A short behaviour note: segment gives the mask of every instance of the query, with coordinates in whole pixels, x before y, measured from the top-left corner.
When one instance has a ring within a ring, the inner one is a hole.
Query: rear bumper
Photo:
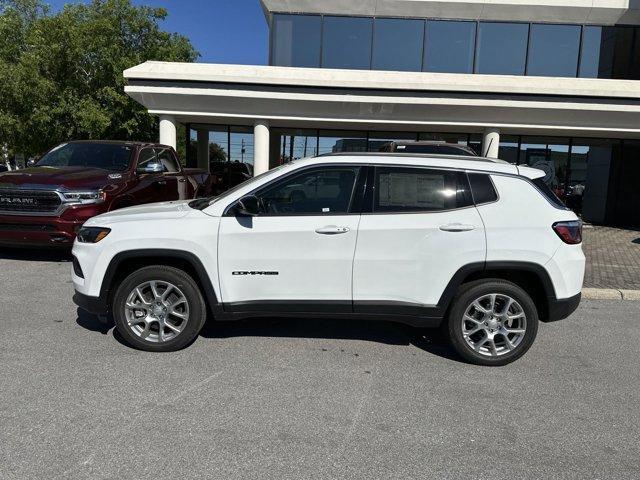
[[[555,298],[549,299],[549,311],[548,318],[545,319],[546,322],[552,322],[565,319],[571,315],[579,306],[581,299],[581,292],[576,295],[565,299],[557,299]]]
[[[73,296],[73,301],[77,306],[86,311],[92,314],[97,315],[104,315],[108,313],[108,307],[107,303],[103,298],[99,297],[94,297],[82,294],[76,291]]]

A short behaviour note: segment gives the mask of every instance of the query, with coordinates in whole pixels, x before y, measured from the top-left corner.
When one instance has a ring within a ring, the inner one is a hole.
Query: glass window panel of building
[[[519,136],[501,135],[500,140],[498,158],[506,161],[513,164],[518,164],[519,146]]]
[[[272,44],[272,64],[279,66],[316,67],[320,66],[321,30],[322,17],[318,16],[304,15],[287,15],[279,14],[274,16],[272,30],[273,39]]]
[[[579,76],[590,78],[635,79],[640,79],[640,28],[621,26],[602,27],[596,26],[584,26],[583,31],[583,42]]]
[[[228,142],[228,126],[194,125],[190,128],[189,137],[190,141],[187,153],[187,158],[197,163],[198,151],[197,137],[199,129],[207,131],[209,143],[209,164],[214,163],[227,161],[229,157]]]
[[[320,130],[318,144],[318,154],[345,152],[366,152],[368,148],[367,137],[367,132],[347,131],[342,131]]]
[[[456,21],[433,21],[427,21],[426,30],[423,70],[430,72],[457,73],[472,73],[473,69],[476,29],[476,22]]]
[[[532,24],[531,28],[529,44],[527,75],[540,76],[576,77],[577,73],[581,31],[581,27],[576,25]]]
[[[479,22],[475,72],[485,74],[518,75],[524,75],[529,29],[529,24],[489,22]]]
[[[372,70],[410,71],[420,71],[422,63],[422,50],[424,31],[424,20],[385,18],[376,18],[375,21],[373,41]]]
[[[230,131],[229,159],[233,162],[238,162],[253,165],[254,149],[253,130],[248,127],[241,127],[231,126]]]
[[[296,129],[284,129],[282,130],[274,130],[272,136],[277,144],[275,145],[276,151],[271,153],[272,157],[276,155],[275,165],[279,165],[297,159],[316,156],[318,151],[318,138],[316,130]]]
[[[563,198],[566,193],[566,185],[568,172],[569,156],[569,139],[558,138],[534,137],[526,137],[522,136],[521,141],[519,163],[528,165],[541,170],[545,172],[544,181],[556,194],[559,198]]]
[[[566,199],[567,206],[583,216],[584,220],[600,223],[606,220],[606,208],[609,191],[609,182],[615,150],[620,148],[620,140],[593,139],[575,138],[572,145],[569,178]]]
[[[369,69],[371,65],[371,51],[373,19],[360,17],[337,17],[325,16],[323,28],[322,57],[322,66],[326,68]]]
[[[418,139],[421,141],[439,141],[449,143],[457,144],[467,146],[469,139],[469,134],[465,133],[447,133],[434,132],[430,133],[420,133]]]

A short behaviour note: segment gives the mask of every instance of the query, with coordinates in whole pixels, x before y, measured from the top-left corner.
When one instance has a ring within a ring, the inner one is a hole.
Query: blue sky
[[[166,20],[162,23],[162,28],[167,31],[180,33],[188,37],[201,55],[198,62],[250,64],[266,64],[268,60],[268,29],[259,0],[132,0],[134,4],[158,7],[164,7],[168,13]],[[43,0],[56,12],[68,3],[89,3],[89,0]]]

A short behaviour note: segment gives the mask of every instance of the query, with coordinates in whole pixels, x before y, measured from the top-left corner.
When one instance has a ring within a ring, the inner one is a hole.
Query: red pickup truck
[[[182,168],[173,149],[164,145],[136,142],[112,141],[76,141],[62,144],[48,151],[34,166],[22,170],[0,173],[0,245],[11,246],[71,246],[78,228],[89,218],[108,211],[129,206],[160,201],[182,200],[211,195],[211,180],[209,174],[202,170]]]

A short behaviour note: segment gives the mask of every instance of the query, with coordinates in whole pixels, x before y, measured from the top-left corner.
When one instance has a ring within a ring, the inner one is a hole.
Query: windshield
[[[52,149],[37,162],[36,166],[61,167],[79,167],[96,168],[113,171],[123,171],[127,169],[129,165],[133,147],[119,144],[93,143],[66,143]]]
[[[289,162],[250,178],[230,189],[218,196],[214,196],[206,198],[198,199],[190,203],[189,206],[196,209],[202,210],[206,208],[221,199],[223,199],[239,190],[248,186],[257,181],[261,180],[265,177],[278,174],[276,173],[286,167],[291,165],[291,162]]]

